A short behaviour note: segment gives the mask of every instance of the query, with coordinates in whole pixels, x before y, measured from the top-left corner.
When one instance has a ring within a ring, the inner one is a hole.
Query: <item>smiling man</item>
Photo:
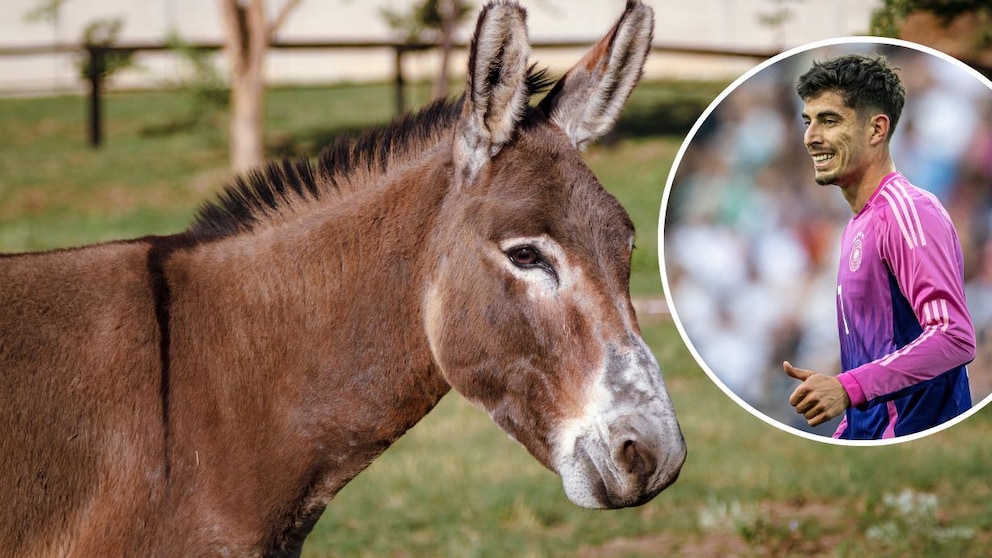
[[[811,158],[817,184],[838,186],[854,215],[843,233],[836,296],[842,372],[836,376],[800,369],[784,362],[785,373],[802,382],[790,396],[790,402],[812,427],[845,413],[834,437],[848,439],[883,439],[922,431],[957,416],[972,406],[966,366],[975,356],[975,334],[964,296],[962,251],[951,218],[934,195],[912,185],[896,169],[889,152],[889,142],[905,102],[905,88],[884,58],[850,55],[814,64],[797,82],[796,89],[804,104],[802,116],[807,128],[803,140]]]

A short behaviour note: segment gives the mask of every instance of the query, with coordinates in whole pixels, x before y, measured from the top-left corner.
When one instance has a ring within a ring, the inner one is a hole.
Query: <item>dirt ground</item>
[[[677,533],[662,531],[657,534],[638,538],[622,538],[613,540],[599,547],[584,549],[578,554],[579,558],[656,557],[672,556],[700,558],[747,558],[793,556],[827,556],[850,536],[838,527],[845,522],[839,510],[828,504],[805,502],[771,502],[758,505],[760,519],[753,528],[744,533],[723,531],[698,533]],[[816,525],[817,536],[812,539],[803,533],[810,530],[800,525]]]

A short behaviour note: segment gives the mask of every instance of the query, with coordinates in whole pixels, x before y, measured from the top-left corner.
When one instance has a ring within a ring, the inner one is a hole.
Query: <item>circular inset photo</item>
[[[729,86],[707,109],[684,141],[666,184],[660,224],[660,258],[667,299],[680,332],[703,369],[732,399],[769,424],[811,439],[851,445],[887,444],[919,438],[962,421],[988,403],[992,389],[992,192],[992,83],[972,68],[938,51],[905,41],[868,37],[852,37],[805,45],[768,60]]]

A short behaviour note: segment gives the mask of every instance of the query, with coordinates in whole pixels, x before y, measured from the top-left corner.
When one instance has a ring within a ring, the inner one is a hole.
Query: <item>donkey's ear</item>
[[[496,0],[482,9],[470,47],[467,90],[454,141],[454,154],[456,181],[459,185],[474,179],[480,168],[512,138],[517,126],[525,112],[529,98],[527,75],[529,48],[526,26],[526,10],[514,3]]]
[[[560,79],[538,107],[556,124],[565,131],[573,144],[579,149],[609,131],[617,119],[631,92],[640,79],[645,61],[652,44],[654,23],[653,10],[638,0],[628,0],[624,13],[606,36],[600,41],[572,68]]]

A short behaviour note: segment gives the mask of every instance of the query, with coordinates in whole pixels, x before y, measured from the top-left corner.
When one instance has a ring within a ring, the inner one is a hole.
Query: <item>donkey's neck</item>
[[[172,470],[226,499],[208,502],[211,515],[225,516],[227,509],[258,510],[257,528],[289,521],[281,533],[264,533],[264,537],[302,539],[331,496],[433,408],[449,388],[433,364],[422,322],[422,288],[429,264],[422,255],[447,189],[449,167],[442,156],[428,154],[396,175],[350,196],[347,203],[317,207],[293,220],[175,253],[164,268],[171,292],[169,321],[171,346],[169,398]],[[248,525],[243,510],[231,516]]]

